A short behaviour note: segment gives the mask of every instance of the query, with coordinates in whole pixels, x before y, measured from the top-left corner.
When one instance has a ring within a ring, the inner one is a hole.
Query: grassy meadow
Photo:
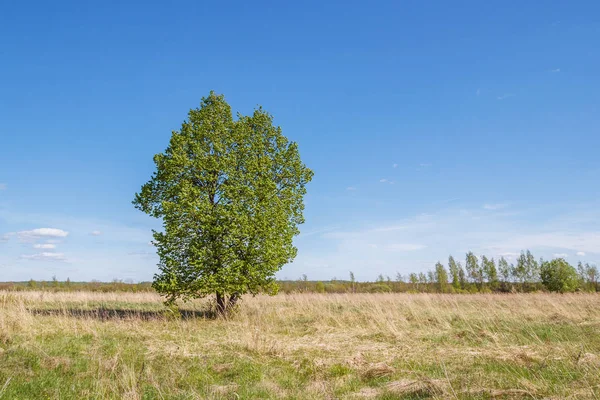
[[[482,399],[497,398],[592,399],[600,397],[600,294],[486,294],[464,295],[423,294],[298,294],[244,298],[238,311],[228,319],[213,318],[206,300],[182,304],[180,314],[167,309],[155,293],[25,292],[0,292],[0,399],[390,399]]]

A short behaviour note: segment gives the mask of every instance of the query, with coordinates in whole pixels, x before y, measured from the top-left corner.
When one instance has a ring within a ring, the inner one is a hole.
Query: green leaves
[[[543,262],[541,263],[540,274],[542,282],[547,289],[551,291],[561,292],[562,293],[575,291],[579,285],[577,272],[574,267],[573,267],[562,258],[558,258],[551,261]]]
[[[297,145],[283,136],[280,128],[274,126],[272,116],[259,108],[250,116],[239,115],[237,120],[233,119],[230,108],[223,96],[211,92],[198,109],[191,110],[180,131],[173,132],[168,148],[164,152],[155,156],[156,172],[135,197],[134,204],[140,210],[163,220],[164,232],[155,232],[154,237],[160,259],[160,273],[155,276],[154,288],[171,299],[200,297],[213,293],[237,294],[265,292],[276,293],[274,274],[285,264],[292,261],[297,253],[291,239],[300,232],[297,226],[303,222],[303,197],[313,174],[301,161]]]

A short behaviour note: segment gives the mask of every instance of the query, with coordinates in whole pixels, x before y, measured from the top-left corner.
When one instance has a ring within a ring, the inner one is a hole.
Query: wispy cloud
[[[444,204],[449,203],[460,200],[460,198],[456,197],[454,198],[450,198],[437,201],[433,202],[433,204]]]
[[[41,239],[46,238],[63,238],[67,237],[69,233],[61,229],[51,228],[38,228],[33,230],[17,232],[18,238],[23,241],[28,241]]]
[[[303,273],[304,261],[318,262],[332,266],[328,272],[314,278],[321,279],[329,278],[328,274],[343,274],[348,270],[354,271],[359,279],[372,279],[380,273],[387,274],[418,272],[433,268],[437,260],[446,260],[451,253],[458,260],[462,260],[466,252],[472,251],[476,254],[497,258],[503,257],[513,264],[523,250],[531,250],[535,256],[549,259],[558,255],[562,256],[575,254],[600,255],[600,230],[590,226],[589,221],[600,218],[600,211],[588,211],[600,208],[594,205],[586,206],[584,215],[571,210],[561,213],[549,213],[545,220],[539,220],[539,214],[533,216],[525,210],[517,210],[513,213],[491,212],[481,207],[469,209],[453,208],[445,209],[433,214],[420,214],[405,219],[375,222],[369,227],[335,230],[321,234],[298,244],[300,250],[297,261],[285,267],[285,273],[295,275]]]
[[[553,231],[541,233],[522,234],[520,235],[513,233],[513,236],[497,244],[498,247],[503,248],[535,249],[536,248],[563,249],[580,252],[593,252],[597,253],[600,248],[600,231],[581,231],[577,233],[566,231]]]
[[[514,96],[513,94],[503,94],[505,95],[497,96],[497,100],[504,100],[511,97],[515,97]]]
[[[429,163],[420,163],[419,166],[424,168],[429,167],[433,164]]]
[[[68,261],[63,253],[43,252],[39,253],[30,255],[22,255],[21,257],[22,259],[40,261]]]
[[[550,72],[555,73],[557,73],[561,71],[561,69],[559,68],[554,69],[550,70]]]
[[[7,185],[4,183],[0,183],[0,190],[5,190],[7,189]]]
[[[386,178],[383,178],[378,181],[381,183],[395,184],[394,183],[394,181],[392,181]]]
[[[509,205],[505,203],[498,203],[492,204],[488,203],[483,205],[483,209],[488,210],[497,210],[506,208]]]
[[[426,246],[421,244],[403,243],[395,243],[387,246],[386,249],[392,251],[398,251],[402,252],[411,251],[415,251],[420,250],[426,248]]]
[[[95,230],[91,232],[90,235],[94,236],[98,236],[102,235],[102,232],[98,230]]]
[[[355,191],[356,189],[356,187],[352,186],[350,186],[345,189],[348,191]]]
[[[34,243],[33,248],[40,249],[55,249],[57,245],[49,243],[45,243],[43,244],[35,244]]]
[[[580,251],[576,253],[576,255],[581,257],[586,256],[586,253],[582,251]]]
[[[513,259],[517,258],[520,254],[519,252],[502,252],[504,253],[499,253],[498,256],[503,257],[510,260]]]
[[[301,234],[297,237],[299,238],[303,238],[312,236],[325,233],[334,231],[338,229],[337,227],[327,227],[325,228],[312,230],[312,231],[305,232],[301,232]],[[150,243],[148,244],[153,245],[151,241]]]

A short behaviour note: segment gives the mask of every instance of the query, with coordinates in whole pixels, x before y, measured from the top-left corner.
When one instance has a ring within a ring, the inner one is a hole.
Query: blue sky
[[[40,2],[6,2],[0,11],[0,280],[49,279],[150,280],[156,269],[150,230],[161,225],[132,207],[133,195],[153,172],[152,156],[166,147],[170,134],[211,89],[224,94],[234,110],[248,114],[258,103],[272,113],[286,135],[299,143],[303,159],[316,173],[306,198],[306,222],[296,243],[300,251],[295,262],[284,267],[278,277],[294,279],[305,273],[311,279],[345,278],[351,269],[359,280],[426,270],[451,253],[462,259],[465,252],[510,257],[529,247],[537,256],[563,255],[570,261],[600,262],[600,112],[600,2],[560,2],[452,2],[261,2]]]

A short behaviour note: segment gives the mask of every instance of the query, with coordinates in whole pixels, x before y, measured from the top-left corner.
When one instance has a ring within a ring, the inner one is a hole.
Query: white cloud
[[[381,183],[395,184],[393,183],[395,182],[388,179],[384,178],[383,178],[378,181]]]
[[[64,238],[68,236],[68,232],[60,229],[52,228],[40,228],[32,230],[17,232],[19,239],[24,241],[31,240],[35,240],[43,238]]]
[[[407,226],[403,225],[394,225],[390,226],[385,226],[371,229],[370,232],[388,232],[402,230],[406,230],[407,228]]]
[[[102,235],[102,232],[98,230],[95,230],[90,233],[93,236],[98,236]]]
[[[66,261],[66,256],[62,253],[43,252],[41,253],[30,255],[22,255],[21,258],[23,259],[41,261]]]
[[[0,190],[6,190],[7,186],[6,184],[2,183],[0,183]]]
[[[432,203],[435,204],[441,204],[450,203],[461,199],[458,197],[454,197],[456,198],[450,198],[434,202]]]
[[[586,253],[582,251],[580,251],[576,253],[576,255],[582,257],[586,255]]]
[[[488,210],[497,210],[502,209],[507,207],[507,205],[508,204],[504,203],[488,204],[490,203],[483,205],[483,209]]]
[[[561,69],[559,68],[554,69],[550,70],[550,72],[557,73],[561,71]]]
[[[356,187],[350,186],[345,189],[348,191],[355,191],[356,189]]]
[[[534,216],[525,209],[509,213],[502,211],[490,212],[480,207],[472,209],[451,208],[430,214],[420,214],[403,219],[389,219],[373,220],[371,225],[352,229],[352,222],[348,222],[347,228],[323,233],[298,242],[299,251],[297,261],[285,267],[284,274],[295,275],[303,273],[304,261],[324,263],[330,265],[332,269],[315,279],[326,279],[330,273],[341,275],[348,270],[354,271],[358,279],[372,279],[380,273],[391,275],[425,271],[434,267],[436,260],[447,260],[450,254],[464,263],[464,255],[469,251],[497,259],[502,256],[513,264],[522,251],[529,249],[538,258],[551,259],[554,254],[570,254],[570,259],[578,252],[600,254],[600,230],[589,223],[600,218],[600,207],[596,204],[577,207],[570,205],[561,212],[550,206],[536,205],[536,212]],[[540,219],[540,211],[545,212],[545,218]]]
[[[516,257],[520,256],[520,253],[514,252],[506,252],[502,253],[499,253],[498,255],[499,257],[503,257],[508,260],[512,260],[518,258]]]
[[[562,249],[580,252],[597,252],[600,247],[600,232],[589,231],[573,232],[550,231],[552,232],[541,233],[523,234],[519,235],[515,234],[507,240],[498,244],[498,246],[503,248],[522,249],[549,248],[552,249]]]
[[[390,250],[391,251],[413,251],[420,250],[426,248],[426,246],[421,244],[401,243],[395,243],[387,246],[386,249]]]
[[[568,256],[568,254],[564,253],[554,253],[553,256],[555,258],[567,258]]]
[[[512,94],[503,94],[505,95],[498,96],[497,99],[498,100],[502,100],[515,96]]]
[[[34,246],[33,247],[37,249],[55,249],[56,247],[56,245],[54,244],[47,243],[45,244],[34,244]]]
[[[317,229],[309,231],[305,231],[301,232],[298,238],[304,238],[325,233],[334,231],[339,228],[335,227],[324,227],[326,228]],[[153,242],[151,242],[147,243],[151,246],[155,246]]]

